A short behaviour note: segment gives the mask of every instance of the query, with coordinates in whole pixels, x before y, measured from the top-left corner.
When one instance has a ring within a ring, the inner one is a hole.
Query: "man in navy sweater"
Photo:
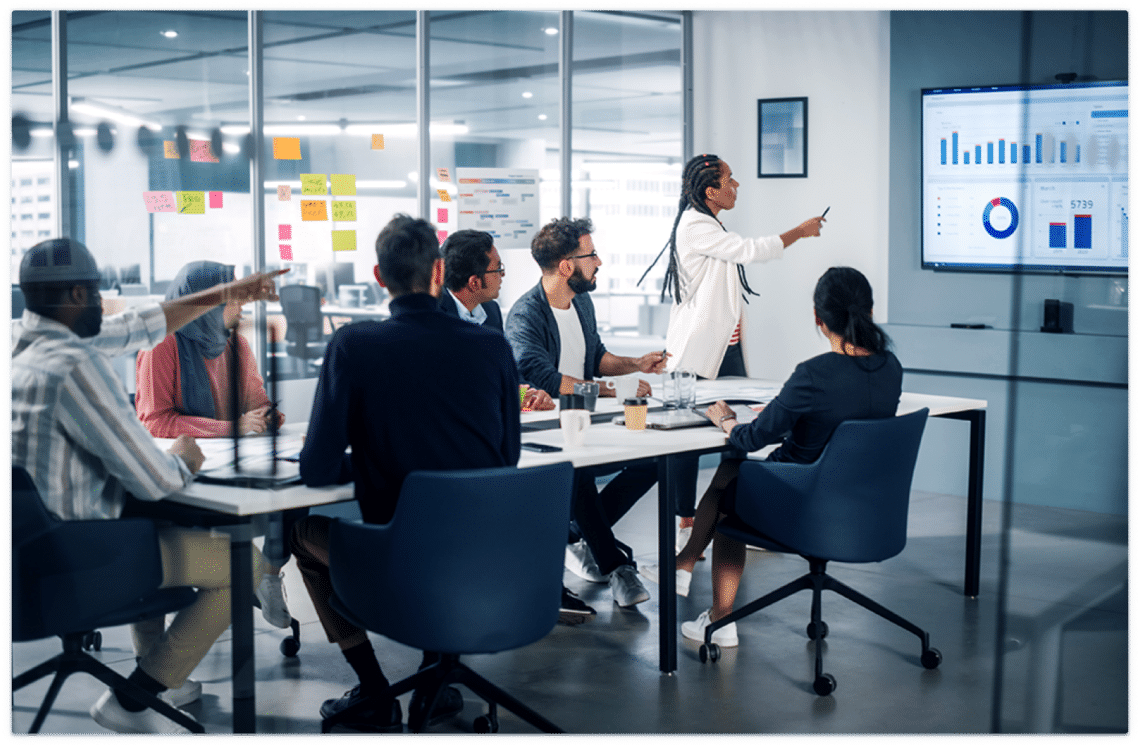
[[[305,485],[320,486],[352,481],[364,522],[385,524],[392,518],[403,481],[411,471],[466,469],[516,465],[520,452],[518,373],[509,347],[502,334],[442,313],[438,298],[445,273],[435,230],[425,221],[398,214],[378,235],[376,279],[392,295],[390,320],[364,321],[339,328],[327,346],[299,467]],[[326,719],[363,700],[371,705],[355,727],[369,731],[400,730],[402,717],[399,701],[382,695],[388,684],[365,631],[346,620],[327,604],[332,590],[328,565],[329,517],[311,516],[295,525],[290,544],[329,642],[337,643],[361,682],[341,698],[327,700],[320,709]],[[459,691],[449,687],[431,721],[451,715],[463,707]],[[425,652],[425,665],[436,657]]]

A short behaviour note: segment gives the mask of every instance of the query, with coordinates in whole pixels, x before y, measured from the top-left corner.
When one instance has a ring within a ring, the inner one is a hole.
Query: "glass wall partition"
[[[53,116],[51,43],[51,19],[48,11],[13,11],[12,16],[12,56],[11,101],[12,111],[25,117],[29,125],[13,135],[23,145],[14,147],[10,178],[11,184],[10,265],[14,284],[20,260],[27,248],[53,235],[58,217],[59,204],[56,195],[51,124]]]
[[[499,300],[505,312],[517,298],[536,282],[540,273],[529,252],[530,240],[542,224],[556,217],[558,206],[557,180],[553,181],[554,191],[540,189],[539,177],[549,169],[557,170],[560,149],[559,134],[560,82],[558,64],[559,12],[434,12],[430,14],[431,160],[434,169],[448,169],[448,174],[432,173],[431,210],[428,216],[444,233],[466,228],[493,231],[506,271]],[[443,203],[439,189],[450,199]]]

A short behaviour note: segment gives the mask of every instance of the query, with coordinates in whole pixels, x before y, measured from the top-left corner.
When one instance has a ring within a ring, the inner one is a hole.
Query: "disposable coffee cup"
[[[626,429],[635,431],[642,431],[646,429],[648,406],[648,400],[644,398],[634,398],[626,398],[623,403],[624,405],[624,414]]]

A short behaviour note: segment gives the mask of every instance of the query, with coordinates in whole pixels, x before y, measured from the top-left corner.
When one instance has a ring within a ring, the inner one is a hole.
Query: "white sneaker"
[[[676,593],[680,596],[687,597],[691,583],[692,573],[683,569],[676,569]],[[649,565],[640,565],[638,569],[640,574],[648,580],[656,584],[660,583],[659,567],[656,563]]]
[[[691,537],[693,529],[691,526],[685,527],[680,525],[677,530],[677,534],[675,546],[676,553],[680,553]]]
[[[609,575],[609,583],[615,603],[622,607],[631,607],[642,602],[649,600],[650,596],[648,592],[641,583],[633,566],[627,564],[619,566]]]
[[[184,681],[182,686],[176,689],[169,689],[160,693],[158,697],[169,704],[176,708],[180,708],[199,699],[202,693],[202,686],[200,682],[189,678]]]
[[[689,621],[682,623],[681,629],[684,637],[704,644],[705,638],[705,629],[710,623],[710,609],[701,613],[695,621]],[[739,645],[736,623],[734,622],[713,632],[711,641],[721,647],[735,647]]]
[[[286,603],[282,572],[277,574],[269,573],[264,573],[255,593],[260,603],[263,618],[270,624],[278,628],[289,628],[292,618]]]
[[[140,733],[189,734],[190,730],[149,708],[136,712],[127,711],[119,703],[112,690],[108,689],[90,709],[90,714],[97,724],[118,733]]]
[[[572,544],[567,544],[565,552],[565,567],[572,572],[586,580],[595,583],[605,583],[609,580],[608,576],[601,573],[593,557],[588,545],[584,539],[580,540]]]

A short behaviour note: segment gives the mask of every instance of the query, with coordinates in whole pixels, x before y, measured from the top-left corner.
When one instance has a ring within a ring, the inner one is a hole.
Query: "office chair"
[[[97,628],[117,626],[153,618],[188,607],[196,600],[196,592],[190,587],[161,588],[162,568],[154,522],[146,519],[59,521],[46,510],[28,473],[22,467],[12,466],[13,565],[12,570],[12,641],[21,643],[58,635],[63,641],[63,652],[12,679],[13,693],[49,674],[56,673],[28,733],[38,733],[67,676],[84,671],[111,687],[125,690],[130,696],[196,733],[205,733],[201,724],[130,681],[81,649]]]
[[[330,570],[334,594],[329,603],[354,624],[411,647],[440,654],[441,660],[391,686],[392,697],[411,691],[422,694],[423,707],[409,712],[408,730],[421,732],[441,693],[449,684],[464,684],[489,704],[489,713],[474,720],[476,732],[498,732],[497,703],[544,732],[561,732],[559,728],[458,661],[461,654],[494,653],[521,647],[543,638],[557,622],[561,598],[566,528],[569,522],[573,467],[567,462],[524,469],[512,467],[438,472],[413,472],[405,479],[392,521],[384,526],[334,521],[330,531]],[[354,709],[348,709],[321,724],[326,733],[337,723],[351,723]]]
[[[822,670],[823,641],[829,630],[821,615],[821,592],[827,588],[917,635],[922,643],[921,664],[931,670],[941,664],[941,653],[930,645],[927,632],[827,574],[827,562],[864,563],[882,561],[899,554],[905,545],[911,483],[928,409],[923,409],[906,415],[878,420],[852,420],[840,424],[817,461],[811,464],[747,461],[741,465],[736,494],[735,513],[718,524],[717,531],[747,544],[800,555],[809,562],[810,572],[705,627],[705,641],[698,651],[701,662],[719,659],[719,647],[712,642],[712,632],[802,590],[812,590],[811,620],[807,627],[808,638],[816,641],[814,692],[823,697],[836,689],[836,678]]]
[[[320,306],[320,289],[314,286],[296,285],[288,285],[280,288],[278,292],[283,313],[287,324],[285,336],[287,354],[307,362],[311,362],[324,356],[326,345],[324,341],[324,319]]]

